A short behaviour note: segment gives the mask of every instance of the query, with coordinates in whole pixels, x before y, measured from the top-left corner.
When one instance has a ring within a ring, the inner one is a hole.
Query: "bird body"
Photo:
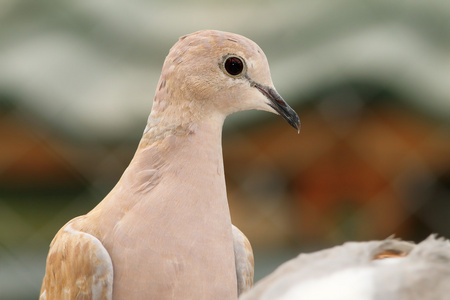
[[[408,300],[422,299],[433,300],[441,300],[448,299],[450,294],[450,240],[439,239],[432,235],[417,245],[412,243],[390,238],[382,241],[356,242],[348,242],[342,245],[308,254],[301,254],[297,257],[283,264],[272,273],[258,282],[255,287],[243,294],[239,299],[246,300],[289,300],[300,299],[323,300],[331,299],[342,300],[391,300],[403,299]]]
[[[134,158],[117,185],[101,203],[84,217],[79,217],[68,224],[72,230],[84,232],[101,238],[101,242],[112,258],[114,268],[114,299],[138,299],[143,288],[148,287],[146,294],[150,298],[195,298],[197,292],[210,299],[219,296],[224,299],[237,298],[237,287],[230,216],[227,203],[221,151],[219,145],[220,137],[217,133],[212,139],[204,136],[220,132],[208,126],[199,126],[194,133],[170,136],[150,145],[142,142]],[[140,270],[144,272],[139,276],[132,275]],[[205,145],[204,140],[211,141],[211,145]],[[188,167],[191,160],[195,168]],[[184,156],[180,160],[176,155]],[[177,286],[166,286],[172,283]]]
[[[279,113],[298,130],[300,125],[298,117],[273,88],[265,55],[255,43],[241,36],[217,31],[201,31],[181,38],[170,51],[165,61],[146,128],[133,159],[112,191],[90,212],[68,222],[57,234],[51,243],[40,299],[236,299],[239,291],[244,291],[251,286],[253,278],[253,258],[249,242],[238,229],[232,226],[227,200],[221,143],[222,127],[226,116],[234,112],[247,109],[260,109]]]

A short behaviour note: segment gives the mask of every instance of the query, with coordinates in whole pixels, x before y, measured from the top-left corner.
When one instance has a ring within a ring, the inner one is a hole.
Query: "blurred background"
[[[146,123],[162,64],[170,48],[180,36],[202,29],[215,29],[239,33],[257,42],[267,55],[276,89],[298,113],[303,123],[300,136],[280,117],[263,112],[237,113],[226,120],[224,131],[224,157],[230,207],[233,221],[249,238],[254,248],[256,263],[256,279],[263,277],[284,261],[297,255],[354,240],[383,239],[391,235],[418,242],[433,232],[450,239],[450,1],[359,1],[355,0],[299,1],[150,1],[138,0],[104,1],[29,1],[1,0],[0,14],[0,299],[37,299],[44,271],[48,245],[58,229],[70,219],[91,209],[109,192],[131,160]]]

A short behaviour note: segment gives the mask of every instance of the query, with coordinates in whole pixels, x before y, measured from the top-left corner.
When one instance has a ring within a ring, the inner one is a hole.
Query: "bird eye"
[[[226,72],[230,75],[234,77],[239,75],[243,72],[245,65],[242,59],[236,56],[231,56],[227,58],[224,63],[224,68]]]

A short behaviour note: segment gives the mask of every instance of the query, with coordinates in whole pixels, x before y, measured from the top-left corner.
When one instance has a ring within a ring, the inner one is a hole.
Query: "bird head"
[[[177,43],[172,47],[165,61],[154,102],[152,112],[159,114],[163,111],[179,110],[178,115],[191,119],[199,119],[209,116],[218,114],[225,117],[234,112],[253,109],[269,111],[281,115],[288,123],[299,131],[300,127],[299,117],[277,92],[272,82],[268,62],[264,53],[256,43],[240,35],[219,31],[207,30],[197,32],[181,37]]]

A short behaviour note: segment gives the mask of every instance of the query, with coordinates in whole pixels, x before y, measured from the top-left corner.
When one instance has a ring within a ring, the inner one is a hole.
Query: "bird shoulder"
[[[107,251],[99,240],[91,234],[76,230],[72,226],[80,217],[71,221],[62,228],[57,234],[50,245],[50,249],[46,264],[46,270],[41,290],[40,297],[41,300],[48,299],[112,299],[113,271],[113,266],[110,256]]]

